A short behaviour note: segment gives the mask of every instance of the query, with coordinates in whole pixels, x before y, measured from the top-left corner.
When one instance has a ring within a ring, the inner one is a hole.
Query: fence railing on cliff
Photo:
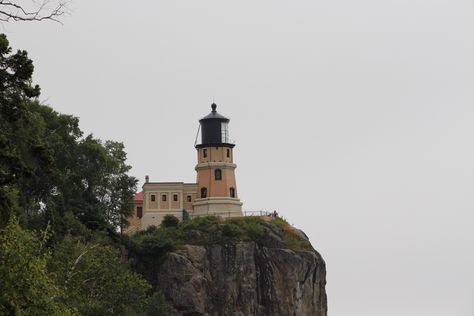
[[[231,217],[235,217],[235,212],[209,212],[205,214],[190,214],[186,212],[186,213],[187,214],[183,213],[183,219],[185,220],[194,218],[198,217],[209,216],[214,216],[226,218]],[[242,212],[243,216],[260,216],[277,217],[278,213],[275,211],[265,211],[261,210],[259,211],[244,211]]]

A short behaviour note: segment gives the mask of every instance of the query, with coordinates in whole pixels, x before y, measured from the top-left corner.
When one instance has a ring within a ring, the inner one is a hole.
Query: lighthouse
[[[197,152],[197,163],[195,167],[197,178],[196,183],[173,182],[159,182],[151,181],[149,176],[146,176],[142,191],[136,194],[133,200],[134,210],[133,214],[128,220],[130,224],[124,231],[128,234],[132,234],[140,230],[146,229],[151,226],[160,226],[166,215],[172,215],[180,220],[209,215],[225,218],[242,216],[242,203],[239,198],[236,182],[234,157],[233,152],[235,145],[229,138],[229,119],[217,112],[217,105],[213,103],[209,114],[199,120],[200,140],[196,141],[195,148]]]
[[[211,113],[199,120],[201,135],[200,143],[195,145],[197,152],[197,164],[195,168],[197,175],[198,194],[193,204],[193,213],[198,216],[208,214],[229,217],[242,216],[242,203],[238,197],[237,187],[235,173],[236,165],[233,158],[233,152],[235,145],[229,138],[229,119],[217,112],[217,106],[214,102],[211,106]]]

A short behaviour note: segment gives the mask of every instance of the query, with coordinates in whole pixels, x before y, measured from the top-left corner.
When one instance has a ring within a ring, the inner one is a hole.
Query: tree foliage
[[[123,227],[132,211],[132,197],[136,188],[136,179],[128,175],[130,168],[126,163],[126,154],[122,143],[111,141],[101,141],[92,135],[84,136],[76,117],[59,113],[39,102],[40,88],[32,83],[33,64],[25,51],[13,52],[5,35],[0,34],[0,315],[167,315],[168,308],[160,293],[152,293],[149,285],[142,276],[128,266],[124,246],[128,238],[117,234],[117,228]],[[158,268],[156,252],[165,253],[174,247],[172,231],[179,232],[178,223],[170,218],[170,227],[162,232],[168,236],[165,240],[148,235],[135,253],[143,254],[143,262],[155,268],[146,272],[154,272]],[[47,229],[47,233],[37,233]]]
[[[147,302],[147,292],[151,286],[138,274],[129,270],[127,266],[120,261],[120,254],[118,250],[98,240],[91,242],[85,242],[80,238],[68,236],[56,245],[53,257],[49,266],[51,270],[55,271],[57,283],[62,285],[64,292],[63,300],[69,306],[76,308],[81,315],[137,315],[144,310]]]
[[[16,218],[12,217],[5,229],[0,230],[0,315],[72,315],[74,310],[67,307],[60,301],[63,292],[61,288],[55,284],[53,275],[47,271],[47,264],[52,254],[44,248],[45,241],[44,236],[41,238],[35,234],[21,228]]]
[[[21,219],[43,227],[50,221],[55,234],[64,229],[64,215],[68,212],[89,228],[114,232],[116,228],[126,225],[126,219],[132,212],[131,199],[136,187],[136,179],[127,174],[131,167],[126,164],[126,154],[122,143],[111,141],[102,142],[91,135],[84,137],[76,117],[59,113],[37,101],[40,91],[39,86],[32,84],[33,64],[24,50],[13,53],[4,34],[0,34],[0,209],[1,213],[0,224],[6,222],[11,212],[16,212]]]
[[[39,86],[33,85],[31,79],[34,67],[32,61],[28,59],[26,51],[19,51],[13,54],[5,35],[0,33],[0,207],[3,212],[2,220],[6,221],[9,214],[5,214],[6,210],[11,210],[15,208],[19,192],[20,180],[29,178],[33,175],[35,166],[50,164],[44,145],[34,132],[40,125],[30,128],[30,124],[34,119],[28,109],[28,102],[39,96],[40,90]]]

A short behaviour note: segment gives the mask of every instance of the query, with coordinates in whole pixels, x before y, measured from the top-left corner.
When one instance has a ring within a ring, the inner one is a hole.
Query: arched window
[[[215,169],[215,180],[222,180],[222,173],[221,169]]]
[[[201,187],[201,198],[206,198],[207,196],[207,188],[203,187],[202,189]]]
[[[229,189],[230,193],[230,197],[235,198],[235,188],[232,187]]]

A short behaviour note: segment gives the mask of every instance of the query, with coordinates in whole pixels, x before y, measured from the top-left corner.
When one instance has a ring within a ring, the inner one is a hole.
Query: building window
[[[230,158],[230,149],[228,149],[226,150],[227,154],[227,158]]]
[[[203,149],[203,158],[207,158],[207,149]]]
[[[230,190],[230,196],[233,198],[235,198],[235,188],[232,187],[228,190]]]
[[[192,200],[192,199],[191,195],[187,195],[187,202],[191,202]]]
[[[207,196],[207,188],[203,187],[202,189],[201,187],[201,198],[206,198]]]
[[[151,196],[151,201],[154,202],[155,200],[155,196],[153,193]]]
[[[162,194],[162,201],[166,202],[167,200],[167,195],[166,194]]]
[[[222,180],[222,173],[221,169],[215,169],[215,180]]]
[[[173,201],[178,201],[178,194],[173,194]]]
[[[142,218],[143,212],[143,208],[141,207],[137,207],[137,216],[138,218]]]

